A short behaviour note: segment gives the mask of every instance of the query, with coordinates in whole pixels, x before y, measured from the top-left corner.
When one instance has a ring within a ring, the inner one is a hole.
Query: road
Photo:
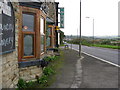
[[[101,59],[104,59],[105,60],[113,63],[119,65],[118,62],[118,55],[120,52],[120,51],[112,49],[105,48],[95,47],[82,46],[81,49],[82,47],[82,52],[84,52],[93,56],[97,57]],[[73,49],[78,50],[79,50],[79,45],[71,44],[73,45],[69,44],[68,44],[71,49],[71,45]]]
[[[116,88],[118,88],[120,84],[119,81],[119,74],[118,67],[111,65],[112,64],[105,63],[97,59],[82,53],[83,58],[84,57],[81,61],[82,69],[82,82],[80,86],[80,88],[100,88],[100,89],[101,90],[107,90],[105,89],[102,88],[109,88],[108,90],[119,90]],[[95,90],[99,90],[99,89],[95,89]],[[113,88],[115,89],[110,89]]]
[[[62,90],[62,88],[76,88],[80,88],[80,90],[83,88],[87,90],[87,88],[100,88],[100,90],[104,90],[103,88],[118,88],[118,81],[119,77],[118,67],[116,67],[107,63],[105,63],[97,59],[82,53],[82,57],[85,57],[80,59],[78,55],[78,52],[74,50],[68,49],[60,49],[64,52],[63,54],[64,56],[60,61],[62,60],[62,67],[59,68],[59,70],[57,70],[57,75],[53,78],[55,78],[55,82],[48,88],[61,88],[61,89]],[[113,90],[117,90],[119,89],[115,89]],[[64,48],[63,46],[62,48]],[[109,90],[111,89],[107,89]]]

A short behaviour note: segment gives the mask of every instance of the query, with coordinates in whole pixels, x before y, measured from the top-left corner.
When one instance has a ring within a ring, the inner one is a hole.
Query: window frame
[[[18,43],[17,41],[18,45],[18,62],[21,62],[35,60],[40,59],[44,53],[46,53],[46,14],[40,10],[38,9],[28,7],[24,6],[19,6],[20,10],[18,24],[19,22],[18,30],[19,28],[18,35]],[[24,34],[34,34],[34,56],[24,56],[23,48],[24,46],[24,42],[23,40]],[[35,15],[34,18],[34,32],[22,31],[22,18],[23,12],[26,13],[31,14],[31,13]],[[44,38],[44,51],[42,54],[41,51],[41,45],[40,47],[41,43],[41,39],[40,37],[41,33],[40,26],[41,21],[40,23],[40,19],[41,15],[44,19],[44,35],[45,33]]]
[[[54,30],[54,25],[48,25],[48,28],[51,28],[51,35],[49,35],[49,36],[51,40],[51,44],[50,44],[49,48],[54,48],[54,37],[55,39]]]
[[[29,61],[27,59],[33,58],[31,59],[39,58],[40,57],[39,52],[39,51],[35,49],[40,48],[40,47],[35,43],[40,41],[38,40],[39,38],[38,39],[39,34],[39,30],[38,32],[39,27],[38,22],[39,24],[39,20],[37,20],[37,19],[40,14],[39,10],[34,8],[26,7],[22,6],[18,6],[20,7],[20,13],[19,24],[18,29],[19,27],[18,38],[18,60],[19,62],[24,61]],[[32,56],[24,56],[24,36],[25,34],[29,34],[34,36],[33,41],[34,42],[33,45],[34,45],[33,48],[34,50],[33,51],[34,55]],[[33,16],[34,14],[34,31],[24,31],[22,30],[23,26],[22,28],[23,24],[23,14],[31,14],[31,12]]]
[[[48,28],[50,28],[50,35],[47,36],[50,38],[50,46],[46,46],[49,48],[52,48],[52,29],[53,29],[52,25],[48,25]]]
[[[40,24],[39,25],[41,25],[41,17],[44,18],[44,32],[43,30],[44,34],[44,51],[42,53],[41,48],[41,47],[40,48],[40,56],[42,56],[46,51],[46,16],[40,9],[40,18],[39,16]],[[41,32],[41,28],[39,28],[40,36],[39,35],[40,39],[40,46],[41,46]],[[41,26],[39,26],[39,27],[40,27]]]

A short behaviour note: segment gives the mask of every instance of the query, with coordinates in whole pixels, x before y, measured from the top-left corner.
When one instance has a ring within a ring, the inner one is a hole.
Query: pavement
[[[78,52],[74,50],[68,49],[63,49],[64,53],[64,64],[63,66],[60,70],[60,74],[57,75],[57,79],[56,80],[50,87],[51,88],[118,88],[118,67],[116,67],[107,63],[103,62],[92,57],[88,56],[84,54],[82,54],[82,58],[80,59],[78,55]]]
[[[76,69],[76,65],[78,58],[79,60],[78,53],[79,52],[72,50],[68,49],[70,50],[67,49],[62,51],[64,51],[64,64],[62,68],[60,70],[60,74],[58,74],[56,81],[48,88],[71,88],[71,84],[72,86],[74,79],[75,81]]]

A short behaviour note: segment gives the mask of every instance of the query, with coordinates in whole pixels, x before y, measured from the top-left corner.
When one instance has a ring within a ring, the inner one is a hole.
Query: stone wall
[[[12,53],[3,55],[2,60],[3,61],[2,64],[2,87],[5,88],[13,87],[17,84],[19,76],[18,71],[18,61],[16,57],[16,52],[14,52]]]
[[[55,23],[56,21],[56,11],[55,2],[47,2],[47,5],[49,9],[48,12],[47,16],[51,18]]]
[[[20,68],[19,71],[20,78],[21,78],[27,81],[33,80],[37,77],[36,76],[40,77],[42,74],[42,69],[40,67],[34,66],[30,66],[32,67]]]
[[[18,5],[17,1],[16,3],[14,2],[12,3],[15,9],[15,24],[16,22],[15,27],[15,37],[16,35],[15,39],[16,43],[16,48],[14,52],[2,55],[3,56],[0,56],[2,59],[2,66],[1,64],[2,68],[2,88],[10,88],[11,86],[11,88],[15,87],[18,81],[19,77],[18,70],[19,72],[18,67],[18,57],[17,59],[18,55],[17,51],[18,43],[17,45],[18,39],[17,35],[18,37],[18,19],[17,15],[19,11]]]

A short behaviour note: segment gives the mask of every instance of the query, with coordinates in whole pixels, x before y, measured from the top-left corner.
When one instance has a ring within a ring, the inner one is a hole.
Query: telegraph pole
[[[79,55],[81,59],[81,0],[80,1],[80,29],[79,42]]]
[[[71,50],[72,48],[72,34],[71,36]]]
[[[94,35],[94,17],[93,19],[93,46],[95,41],[94,40],[95,40]]]

